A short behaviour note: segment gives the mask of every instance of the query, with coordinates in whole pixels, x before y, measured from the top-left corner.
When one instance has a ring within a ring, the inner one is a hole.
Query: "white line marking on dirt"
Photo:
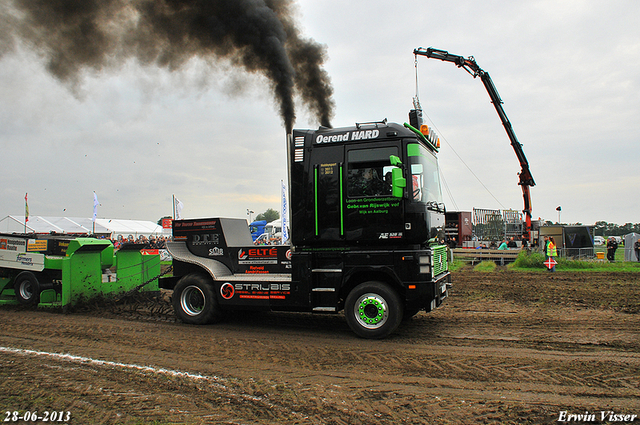
[[[24,355],[41,356],[49,357],[57,359],[100,366],[107,366],[116,368],[137,370],[151,373],[168,375],[174,377],[179,377],[188,378],[194,380],[201,380],[212,381],[224,388],[227,386],[220,384],[221,378],[208,376],[186,372],[177,371],[169,369],[146,366],[94,359],[87,357],[68,354],[53,353],[49,352],[0,346],[0,352],[6,352]]]

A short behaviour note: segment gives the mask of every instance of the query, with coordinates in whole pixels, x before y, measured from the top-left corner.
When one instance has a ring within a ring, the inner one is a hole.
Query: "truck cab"
[[[428,243],[444,227],[444,211],[435,146],[429,146],[406,127],[391,123],[382,122],[366,125],[362,124],[347,128],[308,130],[293,130],[293,156],[291,166],[292,244],[303,249],[324,246],[386,246],[418,247]]]
[[[266,220],[256,220],[249,224],[249,228],[253,241],[255,242],[257,238],[264,234],[265,227],[267,223],[267,221]]]

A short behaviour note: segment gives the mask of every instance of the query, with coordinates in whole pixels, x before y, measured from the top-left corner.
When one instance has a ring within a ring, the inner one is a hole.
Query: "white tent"
[[[7,216],[0,220],[0,232],[7,233],[34,233],[47,234],[52,232],[64,234],[94,234],[109,237],[115,239],[119,234],[126,238],[131,234],[136,238],[142,235],[148,236],[153,235],[161,235],[163,231],[162,227],[151,221],[116,219],[96,219],[94,233],[94,224],[91,218],[50,217],[34,216],[29,216],[29,220],[25,225],[24,216]]]
[[[114,239],[119,235],[126,237],[129,235],[133,235],[135,237],[142,235],[148,236],[153,235],[157,236],[162,235],[163,231],[162,226],[150,221],[115,219],[96,219],[96,229],[99,225],[109,230],[110,233]]]

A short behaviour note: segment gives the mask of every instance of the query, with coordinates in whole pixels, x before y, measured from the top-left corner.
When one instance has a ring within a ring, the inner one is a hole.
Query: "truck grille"
[[[445,245],[441,246],[431,247],[433,254],[433,261],[432,265],[433,269],[433,276],[436,276],[447,271],[448,271],[447,254],[447,249]]]

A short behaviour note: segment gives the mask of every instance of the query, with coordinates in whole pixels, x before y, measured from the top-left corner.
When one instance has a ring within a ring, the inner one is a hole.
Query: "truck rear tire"
[[[172,303],[176,314],[179,319],[185,323],[201,325],[216,322],[222,319],[222,314],[216,298],[213,286],[208,279],[199,274],[188,274],[180,279],[176,285],[172,297]]]
[[[403,316],[403,309],[400,298],[395,290],[385,283],[373,281],[369,281],[359,285],[350,292],[345,301],[345,316],[348,324],[354,333],[360,337],[371,339],[382,339],[394,332],[401,323]]]
[[[27,271],[19,273],[15,280],[14,289],[16,298],[21,304],[28,305],[34,305],[39,303],[40,291],[40,286],[36,276],[32,273]]]

